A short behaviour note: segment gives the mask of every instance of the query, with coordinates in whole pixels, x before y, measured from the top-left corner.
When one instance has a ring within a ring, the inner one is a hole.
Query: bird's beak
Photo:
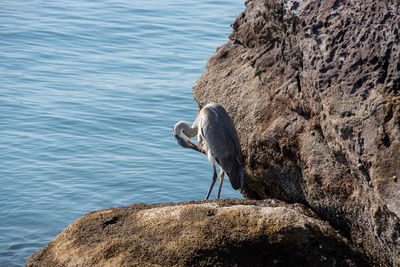
[[[197,151],[202,153],[207,154],[207,153],[200,148],[199,147],[199,146],[194,143],[189,139],[187,138],[183,138],[177,134],[176,133],[175,137],[177,141],[177,143],[181,146],[185,148],[191,148]]]
[[[201,152],[201,151],[198,146],[189,140],[187,140],[187,145],[188,143],[189,147],[200,152]]]
[[[195,150],[204,154],[208,154],[200,148],[200,147],[189,140],[188,139],[188,144],[190,147],[191,148]]]

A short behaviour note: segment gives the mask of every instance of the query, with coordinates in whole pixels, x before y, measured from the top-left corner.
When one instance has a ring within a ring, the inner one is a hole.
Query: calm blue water
[[[211,181],[212,169],[205,156],[177,145],[172,134],[172,127],[179,120],[193,121],[198,108],[192,97],[191,87],[204,71],[206,61],[215,51],[217,47],[225,43],[231,30],[229,26],[244,8],[243,0],[201,1],[196,0],[96,1],[31,1],[13,0],[0,3],[0,266],[21,266],[32,252],[36,252],[80,216],[89,211],[141,202],[146,203],[194,200],[204,199]],[[240,193],[233,190],[226,178],[221,197],[241,197]]]

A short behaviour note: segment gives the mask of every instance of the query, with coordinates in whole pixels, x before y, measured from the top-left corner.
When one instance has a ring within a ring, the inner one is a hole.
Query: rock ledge
[[[326,223],[318,219],[313,212],[298,204],[289,205],[275,200],[256,201],[229,199],[228,200],[157,204],[136,204],[125,207],[107,209],[88,213],[70,225],[50,243],[37,253],[28,258],[25,266],[113,266],[154,265],[169,266],[173,265],[196,266],[214,265],[219,266],[249,265],[256,266],[366,266],[362,257],[346,239]]]

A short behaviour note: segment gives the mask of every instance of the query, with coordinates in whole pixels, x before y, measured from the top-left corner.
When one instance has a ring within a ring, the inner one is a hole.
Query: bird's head
[[[176,124],[175,125],[173,130],[175,138],[176,139],[178,144],[183,147],[186,148],[191,148],[201,152],[197,145],[192,142],[188,137],[188,134],[191,130],[191,128],[189,124],[185,122],[181,121]]]

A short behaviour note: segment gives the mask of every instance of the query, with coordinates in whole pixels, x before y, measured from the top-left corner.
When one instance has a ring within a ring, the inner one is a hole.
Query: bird
[[[243,169],[241,163],[241,150],[239,140],[236,131],[230,118],[224,107],[217,103],[211,102],[206,105],[199,111],[195,120],[192,126],[183,121],[176,123],[173,129],[174,136],[178,144],[185,148],[191,148],[197,151],[208,155],[208,159],[212,165],[213,169],[213,175],[211,184],[206,197],[206,201],[209,197],[217,178],[216,163],[220,168],[220,180],[217,198],[220,198],[221,189],[225,172],[228,176],[233,189],[238,190],[243,186]],[[197,134],[198,145],[191,141]]]

